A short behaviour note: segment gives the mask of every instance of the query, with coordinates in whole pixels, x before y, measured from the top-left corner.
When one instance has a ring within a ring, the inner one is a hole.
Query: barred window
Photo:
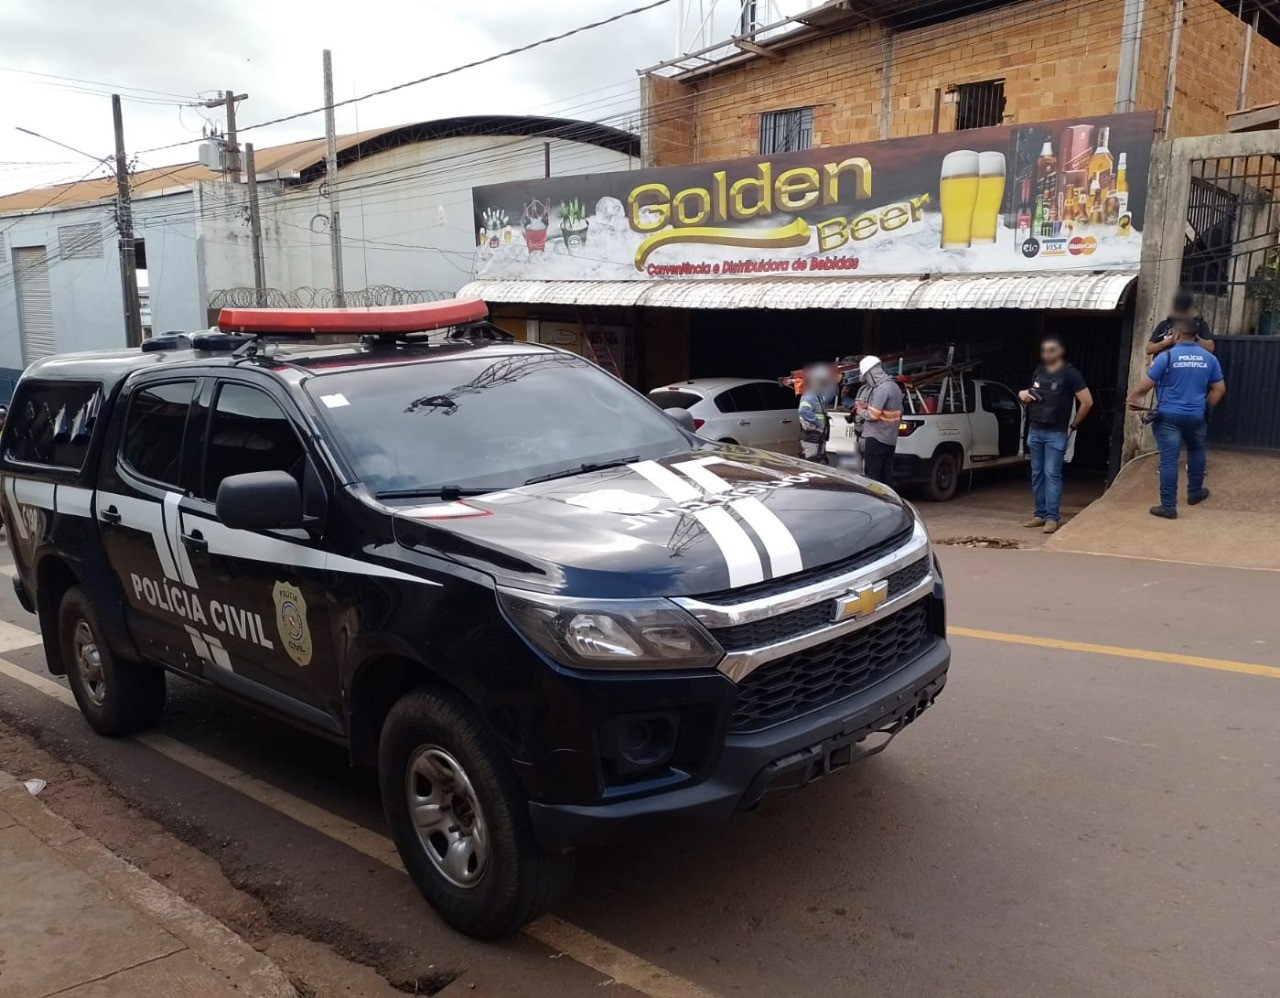
[[[760,113],[759,153],[763,155],[811,149],[813,139],[813,107],[809,107]]]
[[[961,130],[1003,125],[1006,103],[1003,79],[960,84],[956,89],[956,109],[955,130]]]
[[[59,255],[61,259],[79,259],[102,258],[103,253],[101,224],[97,222],[58,226],[58,237]]]

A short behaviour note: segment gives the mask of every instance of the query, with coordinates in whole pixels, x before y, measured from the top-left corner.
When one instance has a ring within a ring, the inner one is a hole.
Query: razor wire
[[[363,289],[346,290],[340,295],[335,289],[310,287],[306,286],[291,290],[272,288],[237,287],[210,291],[208,299],[208,308],[215,309],[234,307],[247,308],[316,308],[365,307],[430,303],[452,297],[452,292],[424,289],[407,289],[386,285],[374,285]]]

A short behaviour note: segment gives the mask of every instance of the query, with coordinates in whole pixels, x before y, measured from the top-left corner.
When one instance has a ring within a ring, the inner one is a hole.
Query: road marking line
[[[655,998],[715,998],[713,993],[654,965],[637,956],[553,915],[545,915],[524,928],[525,933],[548,947],[564,953],[620,984]]]
[[[70,690],[44,677],[24,669],[0,658],[0,673],[28,686],[74,709],[79,709]]]
[[[948,627],[948,637],[952,635],[990,641],[1027,645],[1039,647],[1195,667],[1234,673],[1280,679],[1280,667],[1134,648],[1104,645],[959,627]]]
[[[40,644],[42,640],[40,634],[21,626],[4,621],[0,621],[0,652],[13,650],[19,648]]]
[[[406,872],[391,839],[278,788],[156,731],[137,734],[133,739],[161,755],[397,871]],[[618,983],[650,998],[714,998],[714,993],[555,916],[546,915],[522,929],[529,937]],[[49,679],[0,658],[0,673],[73,708],[78,707],[70,690]],[[28,632],[37,642],[40,635]]]

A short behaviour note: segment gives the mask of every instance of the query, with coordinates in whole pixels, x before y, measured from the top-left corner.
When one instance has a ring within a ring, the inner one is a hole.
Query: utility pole
[[[223,92],[222,96],[205,101],[202,106],[209,108],[224,108],[226,123],[227,178],[235,184],[241,180],[241,161],[240,150],[237,139],[236,110],[237,103],[248,98],[248,94],[238,94],[232,89]]]
[[[256,175],[256,168],[253,143],[246,143],[244,151],[247,177],[255,288],[255,302],[258,307],[265,306],[265,276],[261,234],[261,224]]]
[[[126,337],[126,344],[131,347],[141,346],[142,340],[142,331],[137,279],[136,252],[131,207],[128,167],[125,150],[121,99],[119,95],[112,94],[112,105],[115,145],[115,167],[117,186],[117,224],[119,236],[120,270]]]
[[[332,270],[336,303],[339,308],[345,306],[337,164],[336,134],[331,50],[323,49],[323,78],[326,134],[326,185],[330,206],[330,239]]]

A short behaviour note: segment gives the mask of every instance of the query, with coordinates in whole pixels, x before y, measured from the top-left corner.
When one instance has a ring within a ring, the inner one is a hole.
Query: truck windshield
[[[312,377],[305,388],[333,429],[339,443],[361,480],[376,494],[386,497],[519,487],[530,480],[572,474],[591,466],[626,460],[650,459],[688,450],[694,442],[658,409],[588,362],[567,353],[537,353],[496,356],[492,354],[433,362],[377,367]]]

